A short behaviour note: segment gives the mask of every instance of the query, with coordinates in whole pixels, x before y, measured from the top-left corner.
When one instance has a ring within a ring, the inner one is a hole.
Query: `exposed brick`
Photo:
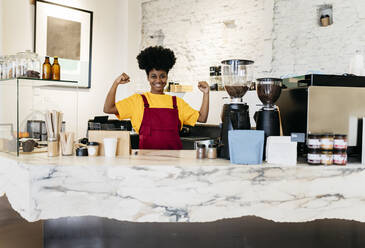
[[[266,0],[226,0],[222,1],[200,0],[157,0],[142,3],[143,16],[142,23],[142,48],[152,45],[163,45],[174,50],[177,56],[177,62],[169,77],[182,83],[193,83],[199,80],[209,80],[209,66],[219,64],[221,60],[231,58],[238,58],[255,60],[256,71],[271,71],[272,36],[272,21],[266,21],[267,15]],[[149,37],[161,29],[165,37],[162,42],[155,38]],[[273,5],[271,5],[271,14]]]
[[[303,74],[312,71],[319,71],[325,73],[341,74],[348,71],[349,62],[356,50],[365,48],[365,37],[364,33],[365,21],[365,1],[353,0],[332,0],[334,23],[327,27],[320,27],[318,23],[318,8],[324,2],[316,0],[213,0],[155,0],[142,2],[142,48],[152,45],[163,45],[174,50],[178,58],[176,65],[170,74],[170,79],[186,83],[193,83],[199,80],[208,80],[209,66],[219,64],[221,60],[231,58],[251,59],[255,61],[255,77]],[[151,38],[155,34],[160,33],[164,36]]]

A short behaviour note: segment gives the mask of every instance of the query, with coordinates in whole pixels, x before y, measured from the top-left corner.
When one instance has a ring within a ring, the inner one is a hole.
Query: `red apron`
[[[178,114],[177,102],[176,101],[176,96],[172,96],[173,104],[173,109],[165,108],[150,108],[147,100],[145,96],[141,95],[143,99],[144,103],[144,113],[141,125],[139,132],[139,149],[168,149],[175,150],[182,149],[182,144],[179,135],[181,125]]]

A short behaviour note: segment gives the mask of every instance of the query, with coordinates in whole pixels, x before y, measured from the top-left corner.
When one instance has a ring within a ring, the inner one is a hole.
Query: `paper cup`
[[[115,157],[116,155],[117,142],[117,138],[105,138],[103,139],[104,147],[104,151],[105,157]]]

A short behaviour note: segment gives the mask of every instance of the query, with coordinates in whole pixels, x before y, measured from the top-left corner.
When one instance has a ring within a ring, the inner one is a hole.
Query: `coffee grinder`
[[[245,129],[251,129],[249,113],[249,106],[241,100],[242,98],[248,90],[251,82],[248,79],[249,70],[251,70],[251,65],[255,62],[250,60],[233,59],[231,60],[224,60],[221,67],[222,73],[222,84],[229,95],[231,100],[230,104],[224,104],[221,115],[222,119],[221,139],[219,146],[219,157],[223,158],[230,159],[228,139],[228,130]]]
[[[278,99],[281,93],[282,83],[282,79],[276,78],[258,78],[256,84],[256,88],[258,97],[263,104],[263,106],[260,110],[255,113],[254,118],[256,122],[256,130],[263,130],[265,134],[265,141],[268,136],[280,136],[280,118],[278,108],[274,104]]]

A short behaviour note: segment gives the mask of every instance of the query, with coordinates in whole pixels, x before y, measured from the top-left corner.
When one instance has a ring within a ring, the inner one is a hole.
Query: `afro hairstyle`
[[[151,46],[141,51],[137,57],[139,68],[146,71],[147,76],[152,69],[158,70],[162,70],[166,71],[167,74],[169,71],[174,65],[176,61],[176,58],[173,51],[167,48],[163,48],[162,46]]]

